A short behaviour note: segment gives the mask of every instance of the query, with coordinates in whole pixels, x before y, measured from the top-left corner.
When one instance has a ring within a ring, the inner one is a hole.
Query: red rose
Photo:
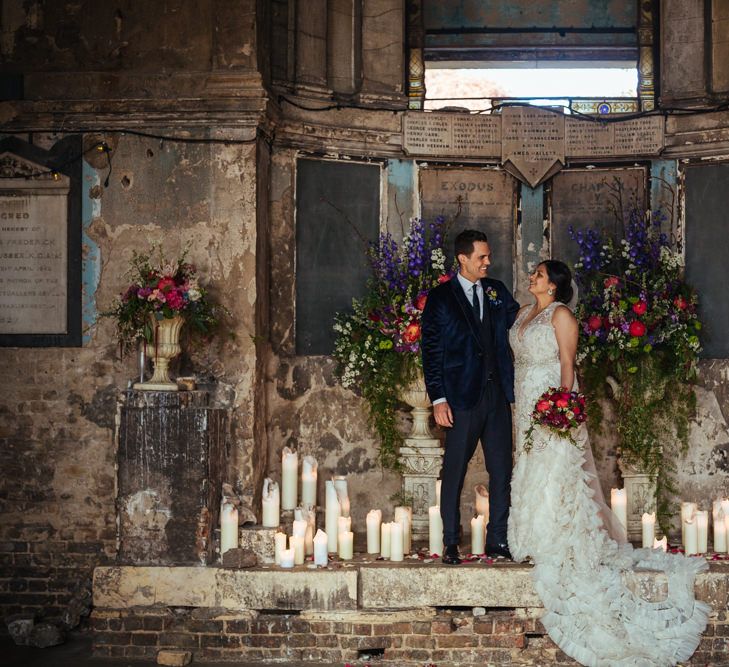
[[[163,292],[175,287],[175,283],[173,279],[169,277],[165,277],[160,279],[156,288]]]
[[[607,278],[606,278],[604,282],[605,287],[609,287],[616,286],[619,284],[619,279],[615,276],[611,276]]]
[[[636,320],[630,323],[629,331],[630,335],[637,338],[644,336],[646,332],[646,326],[641,322]]]
[[[602,326],[602,318],[597,315],[591,315],[588,320],[588,326],[591,331],[598,331]]]
[[[381,316],[374,311],[371,311],[368,315],[368,319],[373,322],[380,322],[381,320]]]
[[[688,304],[688,303],[685,298],[681,296],[678,296],[674,298],[674,305],[681,310],[685,310],[687,308]]]
[[[572,411],[576,416],[581,414],[581,408],[578,406],[573,406]]]
[[[416,298],[415,303],[415,307],[420,311],[424,310],[425,305],[427,300],[427,294],[421,294]]]
[[[403,335],[403,340],[407,343],[411,344],[416,342],[420,339],[421,333],[420,324],[414,323],[407,326]]]
[[[633,312],[640,316],[644,314],[647,310],[647,303],[641,300],[634,304],[632,307]]]
[[[559,408],[565,408],[569,405],[569,401],[567,399],[563,398],[559,398],[556,402],[556,406]]]
[[[441,284],[447,282],[451,280],[451,276],[447,274],[443,274],[438,278],[438,282]]]
[[[536,406],[537,411],[542,412],[547,412],[550,408],[550,402],[546,400],[539,400]]]

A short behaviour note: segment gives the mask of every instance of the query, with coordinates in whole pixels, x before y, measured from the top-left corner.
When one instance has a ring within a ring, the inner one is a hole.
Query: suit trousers
[[[512,466],[512,431],[511,408],[504,394],[497,376],[493,374],[488,380],[478,404],[469,410],[453,410],[454,425],[447,430],[441,478],[441,515],[444,527],[444,545],[458,544],[460,540],[460,498],[468,466],[479,440],[484,454],[486,469],[489,476],[489,513],[487,531],[487,544],[506,543],[508,516],[509,512]]]

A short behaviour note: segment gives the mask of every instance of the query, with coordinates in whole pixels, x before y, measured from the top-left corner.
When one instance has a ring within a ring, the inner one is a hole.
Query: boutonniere
[[[490,286],[485,289],[484,292],[488,300],[491,307],[497,307],[502,304],[502,300],[498,298],[498,294],[495,288]]]

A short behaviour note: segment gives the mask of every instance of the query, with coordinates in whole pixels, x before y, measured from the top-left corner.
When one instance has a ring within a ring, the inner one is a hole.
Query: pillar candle
[[[276,565],[280,565],[280,560],[281,554],[286,548],[287,541],[287,537],[285,533],[281,532],[277,532],[274,536],[274,560]]]
[[[282,453],[282,478],[281,501],[281,508],[284,510],[294,510],[297,504],[298,466],[298,454],[285,446]]]
[[[475,486],[475,511],[476,515],[483,515],[485,518],[485,522],[488,523],[489,509],[489,497],[488,492],[485,486],[481,484]]]
[[[729,553],[729,514],[723,516],[724,528],[725,539],[724,552]]]
[[[326,566],[328,563],[328,538],[326,533],[320,529],[319,529],[314,537],[314,564],[320,566]]]
[[[278,527],[280,523],[280,496],[278,484],[268,477],[263,482],[262,507],[262,523],[263,527]]]
[[[367,534],[367,554],[375,554],[380,552],[380,530],[382,513],[380,509],[369,511],[366,518]]]
[[[436,489],[435,493],[436,495],[435,500],[435,504],[436,506],[440,506],[440,500],[441,492],[442,480],[436,480],[435,485],[435,489]]]
[[[667,550],[667,537],[665,536],[660,540],[658,540],[654,538],[653,547],[655,549],[662,549],[665,553]]]
[[[443,555],[443,524],[440,512],[440,507],[438,505],[429,507],[429,550],[431,555]]]
[[[383,558],[389,558],[391,554],[391,523],[381,523],[381,538],[380,553]]]
[[[318,468],[316,460],[313,456],[305,456],[302,461],[302,476],[301,499],[301,505],[304,507],[312,507],[316,506],[317,481]]]
[[[346,517],[340,516],[338,519],[338,533],[341,533],[351,531],[351,517]]]
[[[729,516],[729,499],[725,498],[721,498],[723,499],[720,499],[720,505],[725,517]]]
[[[340,514],[340,508],[336,489],[332,480],[327,480],[325,484],[325,529],[328,540],[328,551],[331,553],[337,553],[337,543],[338,521]]]
[[[307,526],[307,522],[303,520],[299,520],[295,519],[293,523],[292,531],[292,535],[298,537],[305,538]]]
[[[471,519],[471,554],[483,554],[485,551],[485,518],[482,514],[476,517]]]
[[[713,522],[713,548],[715,553],[727,553],[727,535],[725,519],[723,512],[720,508]]]
[[[403,530],[403,525],[398,522],[391,522],[390,527],[390,538],[391,542],[390,547],[390,561],[397,562],[403,561],[404,557]]]
[[[403,547],[404,553],[409,553],[411,549],[412,521],[412,507],[400,506],[395,508],[395,512],[394,517],[395,521],[401,523],[403,528]]]
[[[294,510],[294,515],[295,521],[301,521],[306,523],[306,529],[304,535],[305,555],[313,555],[313,538],[315,530],[315,516],[316,512],[314,507],[299,507]]]
[[[684,526],[686,521],[693,518],[698,508],[696,503],[690,502],[681,502],[681,515],[682,537],[682,543],[685,547],[686,541],[685,530]]]
[[[289,547],[294,550],[294,564],[299,565],[303,564],[305,556],[304,547],[304,537],[302,536],[292,535],[289,539]]]
[[[341,532],[338,536],[338,551],[339,557],[343,560],[351,560],[353,557],[353,532],[349,531]]]
[[[334,486],[336,490],[337,497],[340,507],[340,516],[346,517],[350,517],[350,501],[348,495],[348,491],[347,480],[345,476],[335,476],[333,479]]]
[[[695,517],[697,528],[697,547],[699,553],[704,554],[708,552],[708,511],[697,511]]]
[[[611,488],[611,508],[614,513],[625,529],[627,530],[627,498],[625,489]]]
[[[220,549],[221,558],[226,551],[233,548],[237,548],[239,537],[238,511],[233,503],[225,502],[221,502],[220,523],[221,528]]]
[[[698,538],[697,523],[693,517],[683,522],[684,526],[684,536],[685,540],[684,545],[684,550],[686,555],[698,554]]]
[[[282,550],[280,558],[280,567],[285,568],[293,568],[295,563],[295,552],[293,548]]]
[[[642,518],[642,548],[653,548],[655,537],[655,523],[656,519],[655,512],[651,513],[643,513]]]

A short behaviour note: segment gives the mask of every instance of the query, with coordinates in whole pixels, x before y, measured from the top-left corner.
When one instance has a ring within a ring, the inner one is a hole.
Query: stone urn
[[[154,370],[153,375],[148,381],[134,384],[134,389],[138,390],[159,391],[178,391],[177,383],[171,381],[169,377],[169,367],[170,361],[180,354],[181,350],[179,343],[180,332],[185,319],[180,316],[158,320],[152,316],[153,342],[151,349]]]
[[[436,481],[440,473],[442,462],[442,451],[439,439],[435,437],[430,429],[429,422],[431,411],[431,404],[426,391],[422,370],[419,370],[412,382],[400,392],[399,397],[401,401],[411,407],[413,420],[410,432],[406,437],[399,453],[399,460],[402,467],[402,492],[407,497],[412,497],[412,508],[413,512],[412,529],[414,536],[427,536],[429,523],[429,507],[436,504]]]

